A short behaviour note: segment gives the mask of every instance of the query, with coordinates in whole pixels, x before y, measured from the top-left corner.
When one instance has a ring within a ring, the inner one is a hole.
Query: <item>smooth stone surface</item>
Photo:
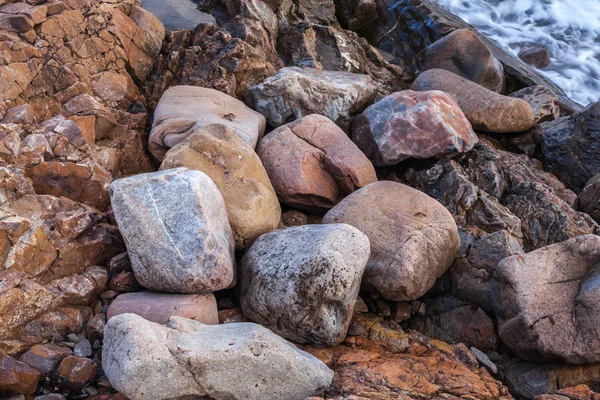
[[[548,87],[539,85],[524,88],[510,94],[510,97],[519,98],[529,103],[533,110],[535,123],[536,124],[553,120],[560,117],[560,107],[558,98],[554,92]]]
[[[416,92],[408,90],[390,94],[368,108],[356,118],[352,126],[352,139],[365,154],[378,166],[394,165],[409,158],[451,157],[459,153],[468,151],[477,143],[478,139],[469,122],[454,99],[448,94],[438,91]]]
[[[368,237],[354,227],[344,224],[323,225],[307,225],[275,231],[261,236],[244,256],[239,266],[240,301],[244,316],[252,321],[262,324],[287,339],[301,343],[312,343],[322,345],[335,345],[344,339],[351,320],[361,281],[370,252]]]
[[[456,100],[462,110],[471,123],[474,129],[494,133],[518,133],[530,129],[534,124],[534,114],[532,108],[526,101],[505,96],[491,91],[477,84],[450,72],[440,69],[433,69],[421,73],[413,83],[410,89],[418,91],[439,90],[451,94]]]
[[[132,400],[159,400],[185,396],[206,396],[218,400],[244,399],[259,400],[270,398],[301,400],[324,391],[331,383],[333,372],[317,359],[259,325],[251,323],[233,323],[221,325],[206,325],[180,317],[172,317],[168,327],[151,322],[132,314],[122,314],[111,319],[107,325],[102,356],[104,370],[114,388]]]
[[[589,180],[580,194],[578,199],[579,209],[584,212],[590,215],[596,222],[600,223],[600,173]]]
[[[323,219],[323,223],[346,223],[359,229],[369,237],[371,248],[371,253],[362,282],[364,288],[392,301],[407,301],[417,299],[428,291],[439,277],[452,265],[459,249],[460,243],[456,224],[450,213],[438,202],[424,193],[405,185],[389,181],[383,181],[370,184],[351,194],[328,212]]]
[[[190,293],[221,290],[233,285],[235,277],[234,241],[222,195],[211,179],[203,172],[179,168],[138,175],[116,180],[111,184],[111,201],[115,217],[127,248],[135,276],[141,285],[151,290],[171,292]]]

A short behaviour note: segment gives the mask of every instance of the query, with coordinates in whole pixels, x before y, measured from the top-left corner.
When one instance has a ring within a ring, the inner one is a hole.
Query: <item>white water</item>
[[[583,105],[600,100],[600,0],[436,0],[441,6],[459,16],[505,49],[517,55],[525,43],[544,44],[551,53],[551,65],[539,71],[552,80],[566,92],[569,97]]]

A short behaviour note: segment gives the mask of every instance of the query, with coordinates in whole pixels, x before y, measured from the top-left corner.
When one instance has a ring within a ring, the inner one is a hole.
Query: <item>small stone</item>
[[[579,203],[579,209],[584,212],[591,216],[596,222],[600,223],[600,173],[590,179],[581,192],[578,199]]]
[[[56,345],[52,343],[36,345],[27,350],[20,358],[20,361],[24,362],[39,371],[44,375],[48,375],[55,370],[63,359],[73,354],[73,353],[69,348]]]
[[[306,215],[298,211],[294,210],[290,210],[282,213],[281,219],[284,226],[289,227],[305,225],[308,223],[308,219]]]
[[[63,395],[56,393],[51,393],[53,394],[48,394],[40,396],[35,397],[34,400],[66,400],[66,399]]]
[[[546,67],[550,65],[551,61],[549,52],[547,47],[543,45],[537,44],[528,44],[521,49],[518,55],[519,58],[524,61],[528,64],[541,69]]]
[[[245,322],[249,322],[243,315],[240,307],[236,307],[231,309],[221,310],[218,313],[219,323],[222,324],[232,323]]]
[[[362,336],[365,332],[365,328],[359,324],[353,321],[352,320],[348,328],[347,335],[348,336]]]
[[[559,101],[555,93],[549,88],[545,86],[538,85],[524,88],[510,94],[510,97],[519,98],[525,100],[533,108],[535,124],[550,121],[560,117],[560,106]]]
[[[69,356],[64,359],[59,366],[57,372],[62,388],[74,390],[80,390],[87,385],[92,378],[96,375],[97,367],[93,361],[87,358],[81,358],[74,356]]]
[[[493,374],[497,374],[498,373],[498,369],[495,363],[494,364],[486,354],[475,347],[471,347],[470,350],[474,353],[476,358],[478,362],[486,368],[489,372]]]
[[[111,276],[108,284],[108,288],[118,293],[136,292],[142,289],[142,287],[139,283],[135,277],[134,273],[130,271],[122,271],[115,275]]]
[[[366,304],[362,298],[361,297],[357,297],[354,307],[354,312],[365,313],[369,312],[369,310]]]
[[[78,343],[79,342],[79,338],[78,335],[74,334],[75,333],[71,333],[67,335],[67,339],[72,342],[74,343]]]
[[[391,312],[390,307],[383,299],[377,299],[376,302],[378,313],[378,315],[383,317],[387,317],[391,316]]]
[[[83,391],[92,396],[95,396],[99,394],[99,390],[92,386],[89,386],[83,389]]]
[[[91,357],[92,353],[92,348],[90,343],[87,338],[80,334],[78,336],[79,340],[75,346],[74,351],[74,355],[78,357]]]
[[[40,376],[40,372],[23,362],[18,361],[9,356],[0,356],[0,393],[13,394],[25,394],[30,395],[35,393]]]
[[[100,312],[92,317],[86,326],[86,330],[87,338],[91,341],[95,341],[99,339],[102,339],[106,321],[106,314]]]
[[[392,318],[395,322],[400,323],[409,319],[410,319],[412,310],[410,303],[406,302],[398,302],[393,305],[391,309],[391,314]]]

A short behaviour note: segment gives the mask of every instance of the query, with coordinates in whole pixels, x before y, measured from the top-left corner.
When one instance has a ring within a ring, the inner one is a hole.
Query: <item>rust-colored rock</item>
[[[38,382],[40,377],[40,372],[24,363],[16,360],[9,356],[0,356],[0,395],[19,394],[24,394],[31,395],[36,391]]]
[[[44,375],[47,375],[56,369],[63,359],[73,354],[73,352],[67,347],[62,347],[52,343],[47,344],[37,345],[31,348],[21,356],[19,360],[26,363],[37,370]]]
[[[60,364],[57,371],[57,375],[61,386],[67,389],[75,390],[79,390],[86,386],[96,374],[97,366],[94,361],[87,358],[83,358],[72,356],[68,356]]]

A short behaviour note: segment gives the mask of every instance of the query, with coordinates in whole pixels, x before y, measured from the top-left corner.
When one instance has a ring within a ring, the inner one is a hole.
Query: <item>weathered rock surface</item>
[[[530,44],[523,47],[518,54],[519,58],[528,64],[533,66],[537,68],[544,68],[551,64],[550,55],[548,49],[543,45],[534,44]]]
[[[369,107],[356,118],[352,126],[352,139],[365,154],[378,166],[394,165],[409,158],[451,157],[459,153],[469,151],[478,140],[469,122],[454,99],[448,94],[437,91],[420,92],[408,91],[401,91],[389,95]]]
[[[600,173],[592,178],[588,182],[578,197],[578,201],[579,209],[584,212],[590,215],[595,221],[600,223]]]
[[[600,358],[600,338],[597,331],[600,302],[598,283],[600,260],[600,237],[592,235],[578,237],[522,255],[518,255],[507,258],[498,264],[495,277],[499,281],[495,291],[495,310],[499,320],[499,334],[503,342],[517,353],[521,358],[534,361],[560,360],[569,363],[581,364],[598,362]]]
[[[325,116],[345,130],[349,129],[350,117],[359,113],[375,98],[377,91],[377,84],[370,76],[347,72],[331,71],[321,71],[311,68],[286,67],[282,69],[275,75],[248,90],[246,94],[246,102],[254,109],[261,113],[272,127],[277,127],[307,115],[316,114]]]
[[[300,350],[267,329],[252,323],[238,323],[219,325],[206,325],[180,317],[171,317],[170,328],[150,322],[131,314],[122,314],[111,319],[107,325],[103,350],[103,369],[116,389],[131,399],[162,399],[183,396],[208,396],[215,399],[262,399],[273,396],[280,398],[300,400],[320,393],[330,385],[333,373],[316,358]],[[169,384],[165,385],[164,377],[169,376]]]
[[[328,224],[324,225],[307,225],[280,230],[261,236],[244,256],[239,267],[240,300],[244,316],[254,322],[260,323],[282,336],[295,342],[331,345],[339,343],[344,339],[350,323],[362,276],[370,254],[368,237],[357,229],[345,224]]]
[[[264,134],[265,126],[265,120],[263,116],[245,106],[241,101],[213,89],[189,86],[175,86],[166,91],[162,96],[156,107],[152,129],[149,140],[149,149],[158,160],[162,161],[168,149],[179,143],[193,132],[207,126],[217,124],[226,125],[234,133],[253,148],[255,148],[259,138]]]
[[[55,371],[63,359],[73,354],[72,350],[66,347],[62,347],[52,343],[37,345],[32,347],[19,358],[19,361],[23,362],[34,368],[43,375],[46,376]]]
[[[352,31],[356,31],[377,19],[377,5],[375,1],[371,0],[336,0],[335,2],[334,0],[337,19],[344,28]]]
[[[332,207],[347,195],[360,188],[377,180],[374,168],[365,156],[338,126],[324,116],[313,114],[299,119],[276,129],[262,139],[257,148],[257,152],[282,203],[299,209],[316,210],[326,210]]]
[[[411,86],[412,90],[420,91],[439,90],[451,94],[455,99],[475,130],[497,133],[516,133],[526,131],[534,125],[534,114],[530,105],[523,100],[500,95],[464,78],[447,71],[439,69],[431,69],[420,74]]]
[[[471,30],[466,28],[456,30],[425,48],[419,55],[417,59],[417,64],[421,72],[436,68],[446,70],[476,83],[496,93],[502,93],[505,85],[504,69],[501,63],[495,58],[490,50],[482,40]]]
[[[190,135],[167,152],[159,169],[163,170],[180,167],[202,171],[211,178],[222,194],[237,248],[242,249],[247,248],[259,235],[277,229],[281,216],[281,209],[274,189],[260,159],[250,146],[236,135],[226,125],[210,125],[201,128],[197,126]]]
[[[213,181],[202,172],[179,168],[170,170],[138,175],[114,181],[111,187],[111,200],[114,213],[127,247],[133,270],[138,281],[146,288],[159,291],[190,293],[220,290],[231,286],[235,278],[234,241],[229,223],[223,198]]]
[[[558,99],[555,93],[548,87],[538,85],[524,88],[510,94],[510,97],[513,97],[522,99],[529,103],[534,112],[534,119],[536,124],[553,120],[560,117],[560,107]]]
[[[460,242],[456,225],[450,213],[439,203],[424,193],[399,183],[386,181],[373,183],[351,194],[328,212],[323,219],[323,223],[346,223],[359,229],[368,236],[371,244],[371,253],[363,279],[363,287],[393,301],[413,300],[421,296],[431,288],[437,279],[451,266],[459,250]]]
[[[8,356],[2,356],[0,359],[0,395],[7,396],[13,394],[21,394],[32,395],[36,391],[38,382],[40,378],[40,372],[25,363],[16,360],[12,357]]]

